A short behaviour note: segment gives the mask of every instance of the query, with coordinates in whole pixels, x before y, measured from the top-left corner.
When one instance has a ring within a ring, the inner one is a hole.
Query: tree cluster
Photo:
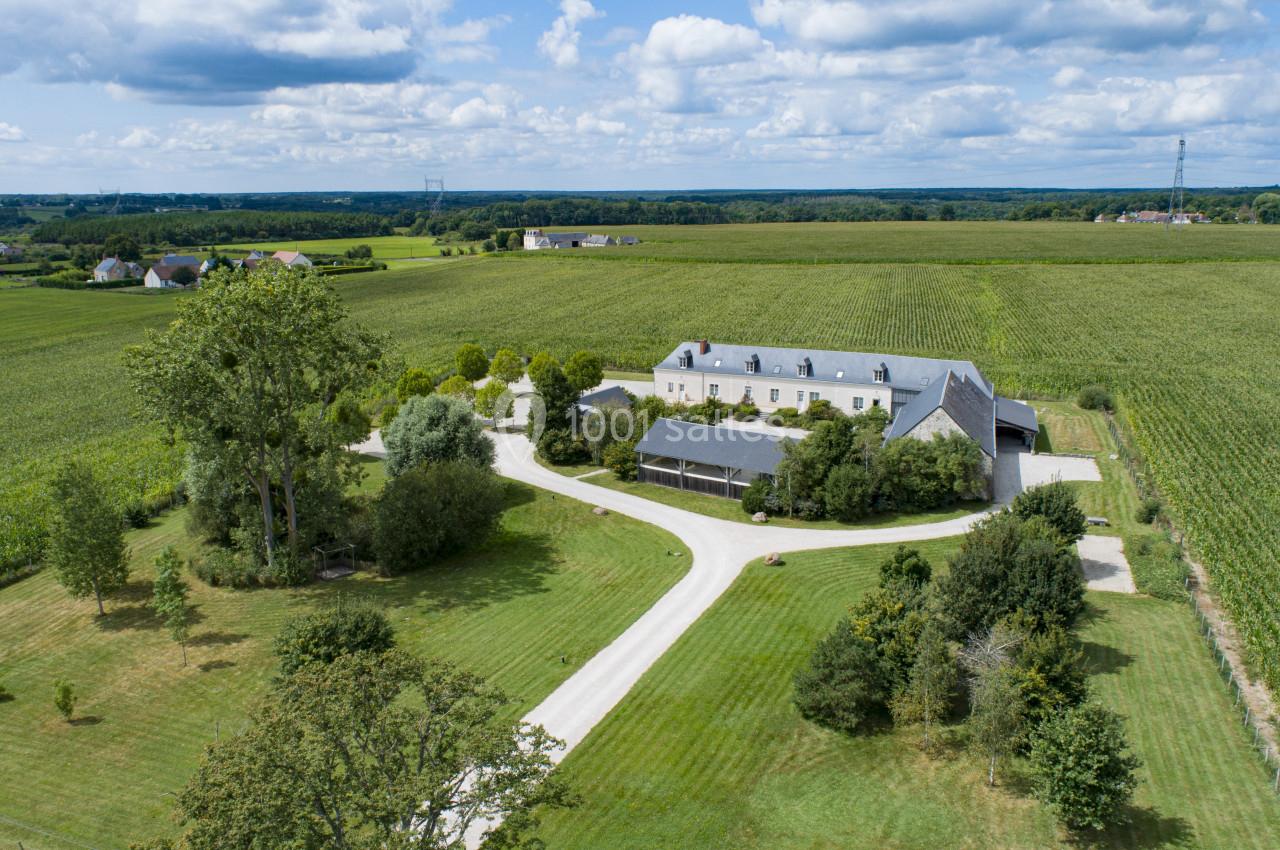
[[[182,435],[190,448],[188,487],[206,536],[225,544],[234,544],[247,561],[263,564],[262,580],[293,584],[308,577],[305,554],[310,546],[336,538],[346,517],[345,491],[360,473],[344,447],[367,436],[370,424],[356,400],[375,381],[381,369],[382,341],[350,320],[336,293],[320,276],[272,263],[253,270],[219,270],[210,274],[196,295],[178,304],[178,319],[162,332],[149,332],[145,343],[126,350],[126,363],[135,388],[160,422]]]
[[[969,533],[941,579],[933,581],[931,566],[917,552],[902,547],[881,566],[879,585],[860,600],[815,647],[809,661],[795,676],[794,702],[803,717],[847,733],[870,731],[887,723],[922,726],[926,747],[936,725],[951,719],[961,693],[969,712],[962,731],[986,759],[988,783],[995,783],[1000,761],[1017,753],[1027,757],[1037,795],[1053,807],[1064,824],[1073,829],[1098,829],[1121,818],[1136,783],[1137,760],[1129,753],[1120,718],[1090,701],[1083,653],[1071,630],[1082,607],[1083,582],[1074,548],[1075,512],[1063,505],[1072,492],[1057,484],[1027,491],[1021,503],[980,523]]]
[[[795,515],[807,518],[833,517],[845,521],[855,521],[869,514],[889,511],[916,512],[949,506],[961,500],[984,498],[987,490],[983,453],[976,443],[963,435],[937,436],[932,440],[900,439],[884,443],[883,436],[888,416],[877,407],[856,416],[835,415],[831,420],[817,421],[805,439],[784,444],[784,457],[776,469],[772,485],[760,479],[743,499],[743,511]]]
[[[563,746],[540,727],[508,721],[507,698],[479,677],[442,662],[423,660],[394,647],[394,634],[386,617],[367,603],[344,603],[289,623],[276,642],[283,673],[252,711],[245,729],[208,745],[196,770],[176,799],[176,814],[184,829],[180,841],[154,840],[145,847],[196,850],[231,847],[398,848],[413,850],[462,846],[465,834],[482,826],[490,847],[522,847],[538,810],[570,803],[566,787],[553,770],[552,753]]]
[[[382,216],[358,213],[222,211],[218,212],[143,214],[108,216],[89,216],[72,219],[52,219],[37,226],[32,232],[32,241],[44,243],[83,244],[103,244],[113,237],[127,236],[142,244],[161,245],[201,245],[282,239],[299,240],[391,235],[392,229]]]

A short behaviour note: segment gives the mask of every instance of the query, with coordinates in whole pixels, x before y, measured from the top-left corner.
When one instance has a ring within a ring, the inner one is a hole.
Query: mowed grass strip
[[[357,237],[312,240],[256,242],[244,242],[217,247],[219,253],[232,256],[256,249],[268,253],[279,251],[300,251],[305,254],[341,255],[353,247],[367,244],[372,250],[374,259],[382,260],[430,257],[439,256],[440,251],[433,236],[387,236]]]
[[[565,761],[566,775],[584,797],[582,808],[549,816],[541,834],[550,848],[627,848],[1036,848],[1072,846],[1046,809],[1027,795],[1024,765],[1012,765],[997,789],[985,788],[983,758],[964,749],[961,728],[948,730],[949,745],[932,757],[919,751],[915,730],[851,737],[830,732],[800,719],[791,702],[791,679],[819,637],[876,581],[876,569],[893,546],[787,554],[780,568],[753,563],[723,598],[651,669],[615,711]],[[1280,806],[1242,734],[1230,720],[1228,700],[1186,611],[1170,602],[1090,593],[1091,617],[1082,630],[1098,696],[1127,717],[1129,733],[1145,763],[1132,824],[1101,836],[1104,847],[1271,848],[1280,843]],[[938,565],[957,544],[955,539],[922,544],[920,548]]]
[[[148,608],[153,558],[165,544],[189,548],[182,511],[171,513],[150,528],[129,534],[136,570],[122,598],[107,600],[108,617],[96,620],[91,601],[71,601],[48,571],[0,590],[0,680],[16,698],[0,705],[0,843],[22,841],[27,848],[62,848],[75,842],[115,849],[150,835],[172,832],[170,794],[182,788],[206,742],[241,728],[249,707],[276,673],[270,643],[288,617],[314,609],[339,592],[369,596],[388,612],[401,645],[422,654],[444,658],[486,676],[510,695],[513,720],[537,703],[646,610],[687,570],[689,559],[666,554],[683,548],[672,535],[620,515],[593,516],[588,505],[508,482],[509,504],[499,534],[477,551],[411,575],[382,580],[368,576],[304,588],[239,591],[210,588],[188,575],[196,619],[186,668],[181,667],[179,651]],[[53,686],[58,677],[71,681],[80,695],[75,726],[64,723],[52,706]],[[63,843],[6,822],[6,818],[67,837]]]

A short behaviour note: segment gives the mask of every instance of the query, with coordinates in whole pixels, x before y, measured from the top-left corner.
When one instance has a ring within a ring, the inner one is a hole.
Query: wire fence
[[[1228,687],[1233,699],[1233,708],[1239,715],[1243,724],[1252,734],[1252,748],[1261,759],[1271,778],[1271,787],[1274,792],[1280,793],[1280,754],[1270,742],[1266,721],[1255,716],[1244,692],[1244,688],[1227,654],[1221,647],[1213,622],[1200,608],[1199,595],[1190,576],[1187,584],[1193,610],[1198,622],[1200,632],[1206,644],[1212,650],[1219,674]]]
[[[1219,673],[1230,692],[1233,700],[1233,708],[1252,737],[1252,748],[1262,761],[1270,776],[1271,789],[1280,795],[1280,754],[1273,745],[1268,733],[1273,731],[1266,718],[1256,717],[1245,695],[1242,681],[1221,645],[1215,624],[1200,607],[1200,595],[1205,592],[1196,581],[1193,574],[1188,574],[1184,583],[1202,637],[1211,650]],[[1152,479],[1144,459],[1130,448],[1128,440],[1116,424],[1112,415],[1106,414],[1105,419],[1119,457],[1123,462],[1141,497],[1145,499],[1158,496],[1151,483]],[[1166,515],[1157,522],[1167,528],[1171,536],[1176,535],[1179,548],[1184,545],[1183,535]]]

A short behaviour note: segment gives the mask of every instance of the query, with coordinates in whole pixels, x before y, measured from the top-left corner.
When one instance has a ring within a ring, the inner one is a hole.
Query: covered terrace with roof
[[[756,432],[660,418],[637,444],[637,479],[642,482],[730,498],[739,499],[752,481],[763,476],[771,478],[783,456],[784,438]]]

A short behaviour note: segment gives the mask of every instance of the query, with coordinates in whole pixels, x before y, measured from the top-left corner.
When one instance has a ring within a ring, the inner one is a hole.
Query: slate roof
[[[122,262],[118,258],[108,257],[110,258],[105,258],[95,267],[94,271],[95,273],[100,272],[104,273],[108,272],[118,264],[122,265]]]
[[[659,418],[636,445],[636,452],[710,465],[728,467],[772,475],[783,456],[783,444],[786,439],[739,429],[704,425],[663,418]]]
[[[995,416],[997,425],[1007,425],[1032,433],[1038,433],[1039,429],[1037,417],[1034,408],[1026,404],[1000,396],[995,397],[996,405]]]
[[[944,379],[937,381],[914,398],[899,411],[885,434],[885,441],[905,436],[938,408],[943,409],[958,426],[992,458],[996,457],[995,423],[995,400],[975,382],[948,370]]]
[[[159,264],[169,266],[190,266],[197,269],[200,265],[200,260],[193,256],[187,255],[166,254],[160,259]]]
[[[593,234],[586,237],[586,239],[582,240],[583,244],[604,246],[608,246],[611,241],[610,237],[606,234]]]
[[[597,407],[603,405],[617,405],[630,407],[631,401],[625,390],[619,386],[615,385],[595,392],[583,395],[579,398],[577,404],[581,407]]]
[[[679,358],[687,351],[692,357],[692,365],[687,371],[741,375],[747,374],[745,365],[755,354],[760,362],[757,374],[762,378],[797,378],[797,366],[808,358],[811,368],[807,380],[840,384],[874,385],[874,372],[883,366],[888,373],[884,386],[919,392],[938,381],[950,371],[975,383],[986,395],[991,396],[994,390],[972,362],[895,355],[711,343],[707,354],[700,354],[698,341],[686,341],[677,346],[656,368],[679,370]]]

